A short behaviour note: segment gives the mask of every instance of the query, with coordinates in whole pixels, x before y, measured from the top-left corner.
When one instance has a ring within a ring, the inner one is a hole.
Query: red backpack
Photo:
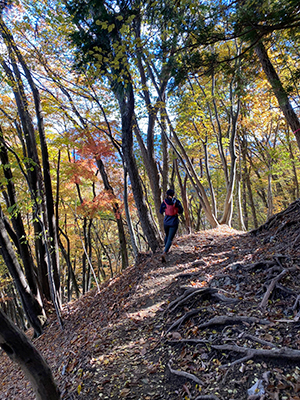
[[[177,208],[175,204],[170,205],[168,204],[167,204],[165,200],[164,199],[165,206],[166,204],[165,215],[170,216],[174,216],[178,215],[178,210],[179,212],[178,206]]]

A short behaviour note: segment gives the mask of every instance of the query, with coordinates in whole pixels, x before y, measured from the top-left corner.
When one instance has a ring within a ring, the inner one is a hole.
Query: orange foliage
[[[107,140],[103,137],[103,133],[95,128],[93,130],[89,129],[79,131],[75,130],[70,131],[70,139],[76,144],[77,150],[77,155],[86,158],[95,158],[93,159],[102,158],[100,159],[114,157],[114,150],[112,144]]]
[[[84,200],[82,204],[77,208],[78,212],[84,215],[88,215],[92,219],[96,214],[100,212],[104,212],[111,213],[113,208],[113,204],[117,202],[120,208],[117,215],[114,216],[119,219],[122,207],[120,206],[119,202],[113,194],[109,192],[104,190],[91,200]]]
[[[76,160],[76,161],[68,163],[68,167],[66,169],[66,173],[70,180],[70,182],[77,184],[81,184],[88,180],[94,182],[98,181],[95,174],[96,172],[96,168],[92,161],[93,160]]]

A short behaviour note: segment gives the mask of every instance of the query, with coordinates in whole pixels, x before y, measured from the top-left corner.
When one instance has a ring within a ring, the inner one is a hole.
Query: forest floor
[[[151,400],[200,399],[213,400],[253,399],[300,400],[300,219],[300,199],[254,232],[242,233],[225,226],[176,238],[166,263],[162,263],[159,254],[141,254],[135,265],[127,269],[121,274],[88,293],[78,300],[65,305],[63,310],[64,330],[57,323],[54,315],[50,316],[45,333],[33,341],[51,367],[64,399],[122,399]],[[0,400],[34,400],[30,385],[16,366],[2,353],[0,357]]]

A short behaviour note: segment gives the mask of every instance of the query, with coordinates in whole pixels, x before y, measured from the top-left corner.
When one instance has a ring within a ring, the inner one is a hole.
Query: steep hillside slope
[[[52,315],[44,334],[34,342],[50,364],[62,393],[62,399],[166,399],[225,399],[299,399],[300,385],[300,279],[299,274],[300,202],[296,201],[288,209],[274,217],[258,230],[248,233],[238,232],[225,226],[178,238],[165,264],[161,263],[159,255],[143,254],[132,268],[101,286],[100,292],[93,290],[78,301],[65,305],[63,314],[65,323],[63,332]],[[21,373],[5,355],[0,354],[1,400],[25,400],[34,398],[29,385]]]

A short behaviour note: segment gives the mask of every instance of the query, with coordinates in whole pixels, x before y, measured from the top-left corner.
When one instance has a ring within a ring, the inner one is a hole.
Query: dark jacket
[[[175,204],[178,209],[178,214],[182,214],[183,212],[183,208],[179,200],[175,199],[176,198],[170,199],[171,198],[166,198],[164,203],[163,201],[160,207],[160,213],[163,215],[166,209],[166,205],[165,202],[170,205]],[[178,226],[179,222],[178,215],[172,216],[165,215],[164,220],[164,225],[169,227],[173,227]]]

